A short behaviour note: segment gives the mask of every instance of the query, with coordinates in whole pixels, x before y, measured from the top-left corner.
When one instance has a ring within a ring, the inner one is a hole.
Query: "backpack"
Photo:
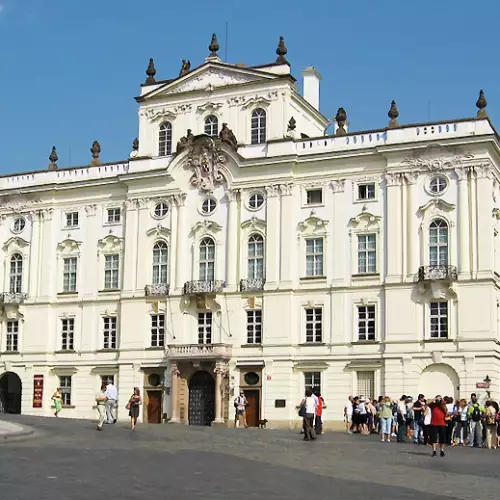
[[[471,414],[471,419],[475,422],[479,422],[481,419],[481,412],[479,406],[477,404],[473,406],[473,410]]]

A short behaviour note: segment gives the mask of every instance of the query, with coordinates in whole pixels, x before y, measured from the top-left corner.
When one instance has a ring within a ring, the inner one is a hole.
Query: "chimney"
[[[318,71],[315,68],[311,66],[302,71],[303,79],[303,96],[305,100],[309,102],[315,109],[319,110],[320,88],[320,81],[322,78]]]

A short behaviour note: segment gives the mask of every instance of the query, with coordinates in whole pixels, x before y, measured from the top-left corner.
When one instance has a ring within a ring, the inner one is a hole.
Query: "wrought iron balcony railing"
[[[421,266],[418,271],[417,275],[415,277],[415,282],[430,281],[438,281],[442,280],[447,281],[455,281],[458,279],[458,275],[456,266],[436,265],[432,265],[430,266]]]
[[[241,279],[240,282],[240,292],[258,291],[262,291],[264,288],[265,280],[264,278],[260,278],[258,279]]]
[[[196,280],[194,281],[189,281],[184,284],[183,291],[183,295],[195,295],[208,294],[221,293],[226,285],[224,281],[219,280],[211,281]]]
[[[168,284],[154,284],[150,285],[146,285],[145,288],[145,295],[147,296],[160,297],[168,296],[169,294],[170,285]]]
[[[11,304],[19,304],[23,303],[26,299],[27,298],[27,294],[25,293],[11,292],[7,293],[4,293],[0,294],[0,303]]]

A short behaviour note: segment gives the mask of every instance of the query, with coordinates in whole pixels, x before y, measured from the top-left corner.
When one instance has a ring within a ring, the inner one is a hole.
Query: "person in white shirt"
[[[116,386],[110,381],[107,385],[105,394],[108,398],[106,402],[106,420],[108,424],[112,424],[116,423],[116,418],[115,409],[117,405],[118,393]]]
[[[345,405],[344,410],[344,417],[346,429],[346,432],[352,434],[352,429],[353,405],[353,397],[349,395],[348,401]]]
[[[307,388],[305,393],[305,397],[302,401],[300,405],[304,413],[303,420],[304,440],[316,440],[316,435],[313,423],[316,412],[317,400],[314,396],[311,388]]]

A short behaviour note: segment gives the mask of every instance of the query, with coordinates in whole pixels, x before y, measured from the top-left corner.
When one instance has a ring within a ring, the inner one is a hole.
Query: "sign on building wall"
[[[33,408],[42,408],[43,404],[43,389],[44,379],[43,375],[34,375],[34,383],[33,404]]]

